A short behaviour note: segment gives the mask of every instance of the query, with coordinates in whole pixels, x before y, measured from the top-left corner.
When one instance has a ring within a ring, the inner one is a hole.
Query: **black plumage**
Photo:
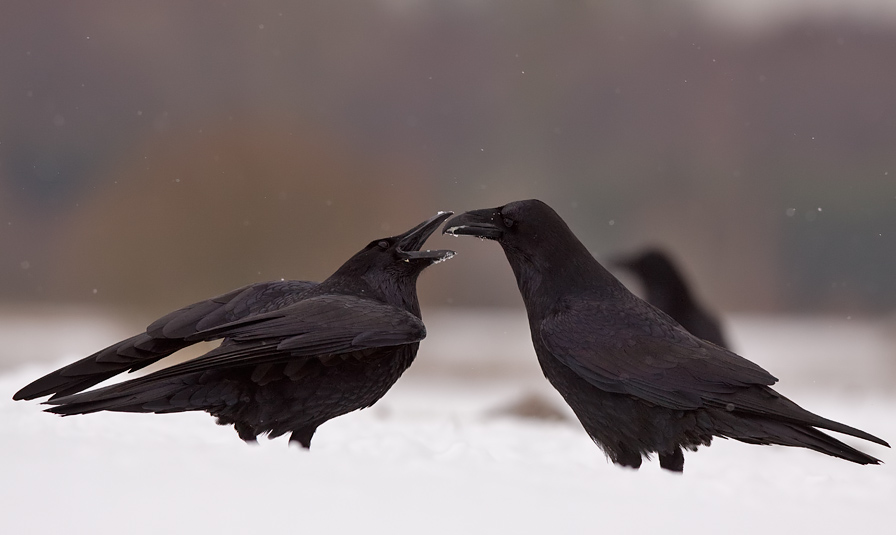
[[[323,282],[281,281],[258,283],[183,308],[158,319],[143,332],[42,377],[15,393],[14,400],[29,399],[50,395],[48,412],[70,415],[104,411],[164,413],[200,410],[214,415],[220,425],[233,424],[240,437],[249,442],[266,433],[273,437],[291,433],[290,439],[307,448],[317,427],[334,417],[372,405],[384,395],[411,364],[426,333],[421,317],[416,288],[417,276],[428,266],[454,256],[452,250],[420,251],[424,242],[451,213],[442,212],[403,234],[372,241]],[[90,391],[82,391],[122,372],[138,370],[196,342],[222,339],[220,346],[197,358],[121,383]]]
[[[634,256],[614,260],[614,264],[627,269],[638,276],[644,287],[647,301],[670,316],[693,335],[722,347],[729,348],[718,321],[698,303],[680,271],[665,252],[655,249],[648,249]]]
[[[615,464],[638,468],[643,457],[658,452],[661,467],[682,472],[684,461],[682,448],[693,450],[719,436],[754,444],[775,444],[804,447],[861,464],[876,464],[880,461],[816,429],[828,429],[888,446],[886,442],[865,432],[812,414],[770,388],[777,380],[761,367],[727,350],[693,336],[663,312],[632,294],[598,263],[557,214],[540,200],[513,202],[502,207],[466,212],[446,222],[445,234],[470,235],[497,241],[502,247],[514,273],[526,308],[534,347],[545,376],[567,401],[591,437]]]

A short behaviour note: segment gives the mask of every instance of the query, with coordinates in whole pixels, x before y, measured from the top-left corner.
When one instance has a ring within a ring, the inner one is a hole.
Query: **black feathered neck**
[[[420,318],[420,308],[416,290],[416,283],[419,275],[430,263],[420,263],[413,265],[409,262],[397,261],[372,263],[362,256],[363,251],[350,259],[329,277],[313,290],[321,294],[333,293],[366,297],[404,309]]]
[[[531,200],[508,204],[501,211],[507,218],[516,219],[510,230],[499,240],[516,277],[521,294],[528,307],[546,296],[560,298],[586,294],[601,298],[611,298],[627,292],[623,285],[596,260],[559,215],[542,201]]]

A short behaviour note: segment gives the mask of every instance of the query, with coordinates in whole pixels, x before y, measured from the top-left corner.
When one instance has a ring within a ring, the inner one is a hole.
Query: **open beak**
[[[499,209],[482,209],[465,212],[453,218],[446,223],[442,233],[455,236],[464,235],[476,236],[482,238],[496,240],[500,239],[503,235],[503,231],[498,222],[500,217]]]
[[[440,212],[433,217],[421,223],[403,234],[397,236],[398,240],[397,249],[398,255],[407,260],[416,259],[425,259],[435,262],[440,262],[448,259],[457,254],[453,251],[449,250],[421,250],[424,243],[437,228],[454,213],[448,210],[447,212]]]

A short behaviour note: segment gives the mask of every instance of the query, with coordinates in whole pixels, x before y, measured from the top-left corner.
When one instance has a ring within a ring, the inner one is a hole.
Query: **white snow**
[[[847,437],[838,437],[888,463],[881,466],[861,466],[805,450],[752,446],[721,439],[695,453],[687,453],[684,476],[663,472],[653,460],[636,472],[610,465],[575,421],[550,422],[493,416],[493,410],[532,390],[567,412],[560,399],[529,364],[503,375],[499,373],[443,373],[451,364],[426,366],[426,358],[445,358],[437,338],[424,340],[417,363],[375,407],[329,421],[319,429],[310,451],[288,446],[284,438],[248,446],[238,439],[232,428],[217,426],[206,413],[154,415],[104,413],[64,418],[40,412],[37,402],[11,402],[14,391],[42,374],[83,355],[73,354],[4,372],[0,377],[0,527],[3,533],[233,533],[258,532],[305,533],[676,533],[680,532],[763,533],[884,533],[893,527],[892,507],[896,500],[896,455],[889,449]],[[886,387],[863,391],[812,387],[812,382],[789,385],[782,376],[780,390],[810,410],[860,428],[893,442],[896,438],[896,396]],[[486,358],[489,346],[475,330],[464,331],[462,321],[443,329],[437,314],[426,321],[431,335],[445,331],[455,353]],[[789,344],[782,354],[801,352],[797,337],[769,336],[780,322],[752,321],[738,331],[765,344]],[[517,319],[490,318],[499,327],[492,343],[522,337],[519,348],[528,347],[527,333],[516,331]],[[857,344],[852,356],[861,367],[874,360],[857,356],[872,346]],[[774,362],[762,363],[776,374]]]

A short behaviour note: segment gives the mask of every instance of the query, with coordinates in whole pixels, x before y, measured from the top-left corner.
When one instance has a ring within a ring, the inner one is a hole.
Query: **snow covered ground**
[[[547,421],[502,414],[500,409],[526,392],[535,393],[568,415],[565,405],[537,373],[524,325],[521,335],[518,318],[490,319],[507,325],[488,337],[467,321],[434,315],[417,363],[376,407],[332,420],[319,429],[310,452],[287,446],[285,438],[246,446],[230,427],[219,427],[205,413],[168,415],[102,414],[64,418],[42,413],[35,402],[11,402],[12,393],[29,381],[83,354],[60,354],[42,362],[4,367],[0,382],[0,533],[241,533],[246,531],[296,533],[594,533],[649,533],[717,530],[726,533],[833,533],[893,530],[896,499],[896,455],[892,450],[848,438],[844,440],[887,462],[881,466],[860,466],[805,450],[751,446],[721,439],[696,453],[687,453],[683,477],[660,470],[656,462],[646,463],[639,472],[611,466],[574,420]],[[892,350],[885,325],[817,320],[786,321],[748,318],[732,322],[732,336],[745,354],[781,377],[780,390],[811,410],[868,431],[892,442],[896,439],[896,394],[892,389]],[[97,330],[97,347],[110,342],[107,331]],[[857,388],[870,376],[870,388]]]

